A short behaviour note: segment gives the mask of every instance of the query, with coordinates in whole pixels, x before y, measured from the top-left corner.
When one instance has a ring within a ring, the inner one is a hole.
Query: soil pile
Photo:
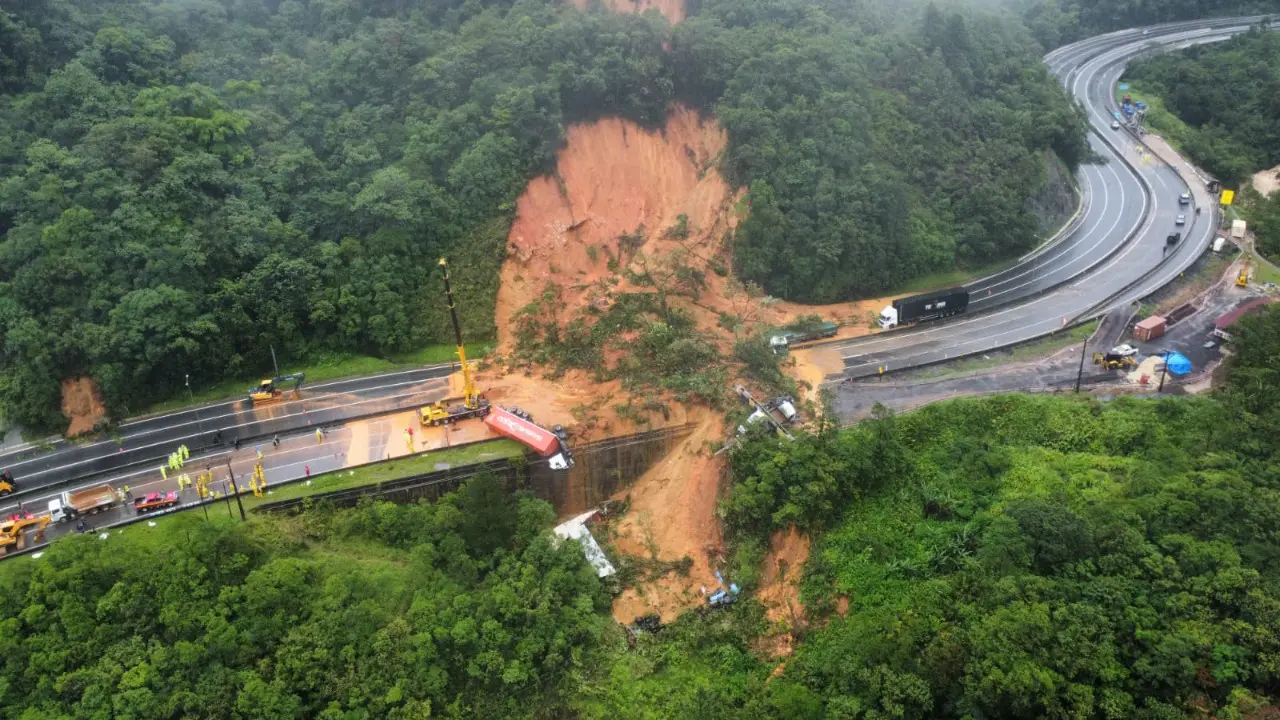
[[[1252,187],[1265,198],[1280,187],[1280,165],[1272,168],[1264,170],[1254,174],[1252,178]]]
[[[69,438],[90,432],[106,419],[106,411],[100,391],[95,381],[87,376],[64,380],[61,384],[62,412],[70,422],[65,434]]]

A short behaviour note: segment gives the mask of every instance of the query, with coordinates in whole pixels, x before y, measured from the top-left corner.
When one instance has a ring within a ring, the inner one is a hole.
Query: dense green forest
[[[1209,17],[1227,17],[1280,12],[1280,3],[1275,0],[1011,0],[1012,6],[1020,10],[1026,24],[1041,43],[1050,48],[1065,44],[1097,34],[1126,28]]]
[[[883,415],[849,430],[824,425],[792,442],[757,436],[730,454],[734,484],[721,512],[734,548],[729,573],[747,592],[732,610],[687,614],[655,634],[639,633],[633,648],[606,612],[608,597],[576,547],[548,540],[554,513],[540,500],[504,494],[493,479],[479,479],[433,505],[368,504],[353,510],[313,509],[298,516],[206,522],[200,515],[164,519],[161,529],[136,528],[104,541],[85,535],[57,541],[41,558],[0,563],[6,592],[0,598],[0,714],[7,718],[371,718],[472,717],[640,719],[999,718],[1063,717],[1141,719],[1257,717],[1280,696],[1280,414],[1280,311],[1243,320],[1228,381],[1213,397],[1115,400],[1014,396],[950,401],[903,416]],[[772,629],[752,594],[769,532],[796,523],[815,538],[801,589],[807,617],[785,667],[766,655]]]
[[[83,373],[96,378],[116,415],[135,411],[181,387],[185,375],[203,384],[268,368],[270,345],[294,363],[320,352],[386,353],[449,340],[433,267],[440,254],[452,257],[469,337],[492,337],[497,274],[517,196],[529,178],[551,170],[566,124],[614,114],[656,126],[674,100],[717,113],[731,136],[723,166],[731,182],[750,187],[750,214],[737,239],[739,274],[789,298],[831,300],[877,292],[918,274],[1008,256],[1035,243],[1035,218],[1026,201],[1045,184],[1045,150],[1075,165],[1084,153],[1082,121],[1039,63],[1040,49],[1018,23],[915,4],[716,0],[691,3],[691,19],[673,30],[658,14],[636,17],[545,2],[405,4],[363,0],[183,0],[32,0],[0,9],[0,336],[0,412],[30,427],[58,425],[58,380]]]
[[[1161,98],[1167,110],[1189,127],[1180,139],[1183,149],[1201,166],[1224,181],[1228,187],[1243,187],[1254,172],[1280,165],[1280,33],[1258,29],[1222,43],[1162,55],[1132,64],[1127,75]],[[1272,258],[1280,258],[1280,193],[1268,199],[1259,199],[1251,203],[1249,220],[1257,235],[1259,250]]]

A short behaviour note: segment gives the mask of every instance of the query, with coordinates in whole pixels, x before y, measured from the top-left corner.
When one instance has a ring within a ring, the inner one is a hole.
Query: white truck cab
[[[881,329],[888,329],[897,326],[899,318],[897,309],[891,305],[887,305],[881,312],[878,319],[878,323]]]
[[[55,498],[48,501],[47,506],[51,522],[63,522],[71,520],[76,515],[75,510],[64,504],[61,498]]]

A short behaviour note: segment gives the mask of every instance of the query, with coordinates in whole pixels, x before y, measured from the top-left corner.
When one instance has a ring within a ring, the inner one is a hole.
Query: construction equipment
[[[475,387],[471,369],[467,360],[454,300],[452,294],[447,259],[441,258],[438,264],[442,271],[445,293],[456,339],[456,352],[460,361],[464,380],[464,389],[462,398],[444,399],[420,409],[420,423],[425,426],[433,426],[453,423],[464,419],[487,416],[490,411],[490,402],[480,395]]]
[[[81,516],[93,514],[112,508],[120,502],[120,493],[109,484],[101,484],[93,487],[72,491],[65,491],[48,501],[49,515],[53,521],[66,522]]]
[[[25,548],[27,534],[34,527],[34,542],[41,542],[43,538],[43,531],[51,521],[49,515],[40,515],[13,519],[0,524],[0,552],[6,553],[12,550],[21,550]]]
[[[1235,284],[1239,287],[1247,287],[1249,280],[1251,268],[1251,258],[1246,257],[1241,267],[1241,269],[1236,279]]]
[[[1109,353],[1095,352],[1093,356],[1093,364],[1101,366],[1109,370],[1127,369],[1137,367],[1138,363],[1135,357],[1131,355],[1123,355],[1115,353]]]
[[[0,471],[0,496],[5,496],[10,494],[17,489],[17,485],[10,470],[6,468]]]
[[[250,388],[248,392],[251,401],[256,403],[279,400],[285,392],[279,387],[290,382],[294,382],[293,393],[298,393],[305,378],[304,373],[295,373],[269,379],[265,379],[257,386]]]

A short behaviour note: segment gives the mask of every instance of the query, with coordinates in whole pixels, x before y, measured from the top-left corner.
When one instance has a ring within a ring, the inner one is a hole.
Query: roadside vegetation
[[[81,535],[56,542],[38,559],[24,557],[1,564],[0,624],[9,648],[0,664],[4,717],[126,716],[137,718],[543,717],[924,718],[1077,716],[1152,720],[1193,716],[1260,717],[1280,694],[1280,446],[1280,311],[1243,319],[1225,385],[1212,397],[1114,400],[1004,396],[941,403],[903,416],[883,414],[848,430],[825,424],[791,442],[757,436],[731,453],[732,488],[720,513],[731,538],[729,577],[747,590],[731,610],[689,614],[632,644],[608,615],[608,597],[575,545],[551,543],[552,508],[534,498],[504,494],[492,478],[480,478],[435,504],[367,503],[354,510],[313,509],[296,517],[253,518],[249,523],[190,514],[106,539]],[[802,583],[803,617],[781,629],[752,597],[770,534],[796,525],[814,538]],[[795,636],[793,653],[781,666],[764,641],[783,631]]]
[[[0,13],[0,279],[0,413],[33,431],[60,426],[59,381],[87,374],[96,381],[112,414],[148,407],[182,394],[186,374],[206,385],[263,374],[274,345],[282,367],[306,367],[349,356],[387,358],[451,340],[435,260],[449,256],[466,336],[474,342],[494,337],[495,291],[517,197],[532,177],[550,171],[567,125],[612,114],[657,127],[674,101],[714,113],[728,131],[730,147],[717,161],[730,183],[749,188],[748,213],[733,241],[737,274],[782,297],[823,302],[872,294],[922,275],[984,265],[1034,245],[1036,224],[1026,201],[1047,183],[1042,152],[1052,150],[1073,167],[1084,158],[1084,123],[1039,62],[1040,51],[1016,22],[974,13],[874,2],[864,13],[836,3],[790,0],[764,8],[734,0],[690,3],[689,20],[672,29],[662,19],[533,2],[424,7],[361,1],[157,5],[136,0],[41,0],[7,5]]]
[[[1213,17],[1227,17],[1280,12],[1280,3],[1275,0],[1012,0],[1009,5],[1021,11],[1024,22],[1039,41],[1047,48],[1052,48],[1102,33],[1140,26]]]
[[[1280,165],[1280,105],[1276,105],[1280,83],[1280,38],[1277,33],[1256,29],[1229,41],[1158,56],[1132,64],[1126,73],[1156,111],[1151,117],[1152,126],[1168,134],[1193,161],[1223,181],[1225,187],[1239,190],[1237,197],[1247,214],[1250,227],[1256,235],[1258,252],[1274,260],[1280,257],[1280,191],[1264,199],[1248,188],[1251,174]]]

